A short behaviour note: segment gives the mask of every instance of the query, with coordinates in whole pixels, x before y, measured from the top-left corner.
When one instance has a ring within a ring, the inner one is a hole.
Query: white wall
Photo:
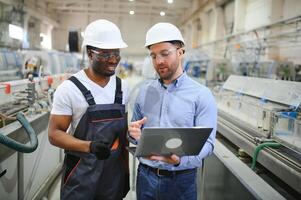
[[[261,26],[266,25],[270,23],[270,18],[269,18],[271,14],[271,9],[270,11],[271,4],[269,4],[269,1],[271,0],[247,0],[246,6],[246,10],[245,23],[244,30],[248,30]]]
[[[146,34],[147,30],[156,22],[151,21],[139,20],[135,19],[135,21],[131,18],[140,18],[137,16],[129,16],[128,18],[124,18],[119,21],[121,31],[124,38],[129,47],[123,50],[122,50],[125,54],[130,55],[146,55],[148,51],[147,52],[146,48],[144,47]]]
[[[295,42],[287,37],[279,37],[275,39],[274,38],[275,44],[271,45],[257,39],[257,35],[259,38],[268,37],[286,32],[296,32],[296,26],[300,27],[301,27],[300,22],[294,26],[281,26],[257,30],[257,33],[254,32],[242,33],[251,30],[270,25],[278,21],[301,15],[301,0],[235,0],[232,2],[230,1],[224,8],[220,7],[217,7],[214,1],[210,1],[202,8],[198,9],[199,13],[194,14],[190,19],[183,20],[185,31],[184,39],[188,39],[190,41],[198,41],[197,46],[204,50],[211,58],[221,58],[225,55],[233,60],[248,59],[251,61],[256,59],[265,60],[277,60],[281,61],[288,60],[297,63],[301,63],[301,45],[300,36],[296,38]],[[201,18],[202,24],[201,39],[199,34],[197,38],[190,38],[195,36],[195,34],[190,35],[192,28],[189,31],[188,25],[195,21],[196,16]],[[227,33],[225,28],[231,19],[231,13],[233,13],[234,19],[234,25],[232,34],[241,34],[227,39],[228,40],[223,39]],[[258,57],[256,48],[259,48],[266,45],[266,48],[261,50],[261,55]]]
[[[283,14],[284,18],[288,18],[293,17],[299,15],[301,15],[301,1],[299,0],[286,0],[284,1]]]
[[[60,50],[68,50],[67,46],[68,44],[68,34],[70,29],[74,29],[79,31],[79,35],[83,30],[84,32],[84,27],[86,27],[90,20],[94,20],[87,17],[89,16],[83,17],[84,16],[78,14],[74,14],[71,16],[67,14],[63,15],[59,15],[60,20],[59,23],[60,23],[59,27],[55,27],[53,30],[53,48]]]

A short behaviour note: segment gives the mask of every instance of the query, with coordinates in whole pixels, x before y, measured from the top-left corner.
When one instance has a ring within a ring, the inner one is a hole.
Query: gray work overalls
[[[65,157],[63,169],[61,189],[61,199],[67,199],[74,200],[78,199],[83,200],[91,200],[95,199],[100,200],[119,200],[126,195],[129,189],[128,153],[124,147],[128,144],[126,140],[127,124],[127,117],[125,111],[125,105],[122,105],[122,101],[121,80],[116,76],[116,83],[115,100],[113,104],[96,104],[90,91],[76,78],[73,76],[68,79],[73,82],[80,90],[85,97],[89,105],[85,113],[80,120],[78,125],[75,130],[74,137],[84,140],[91,141],[105,141],[109,142],[109,147],[118,146],[115,150],[111,150],[111,154],[109,158],[105,160],[98,160],[94,154],[90,153],[84,153],[72,151],[65,151]]]

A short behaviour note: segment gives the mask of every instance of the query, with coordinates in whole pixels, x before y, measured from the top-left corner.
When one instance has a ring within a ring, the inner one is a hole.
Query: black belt
[[[158,176],[172,176],[180,174],[183,174],[195,171],[197,169],[193,168],[195,169],[190,169],[182,170],[172,171],[156,168],[151,167],[147,165],[140,163],[140,166],[145,168],[154,173]]]

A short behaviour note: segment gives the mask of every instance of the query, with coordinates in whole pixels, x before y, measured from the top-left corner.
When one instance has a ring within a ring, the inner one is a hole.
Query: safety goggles
[[[118,59],[122,58],[120,57],[120,53],[119,51],[105,52],[101,52],[91,49],[92,52],[96,55],[98,60],[109,60],[110,58],[114,58],[118,60]]]
[[[178,50],[180,48],[171,48],[173,49],[164,50],[157,54],[151,53],[150,56],[152,60],[156,60],[157,58],[162,59],[167,59],[172,53],[173,52]]]

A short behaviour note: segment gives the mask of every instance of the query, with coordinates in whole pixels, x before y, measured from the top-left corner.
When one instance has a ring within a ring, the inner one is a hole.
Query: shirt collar
[[[183,72],[178,78],[173,81],[170,85],[172,85],[176,87],[179,87],[182,83],[187,77],[187,75],[185,71],[183,71]],[[167,88],[166,85],[165,86],[162,80],[162,79],[159,78],[158,80],[162,87],[166,89]]]

